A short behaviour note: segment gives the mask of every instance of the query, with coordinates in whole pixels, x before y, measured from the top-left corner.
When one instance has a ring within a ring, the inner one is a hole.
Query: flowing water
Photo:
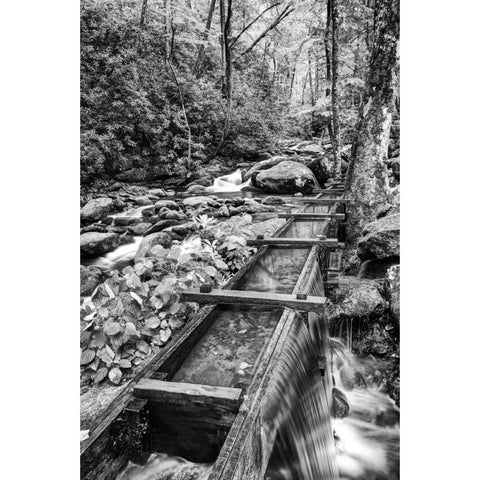
[[[233,173],[219,177],[214,179],[214,183],[213,186],[207,187],[207,191],[212,193],[229,192],[239,192],[243,187],[251,185],[250,178],[247,182],[242,182],[242,173],[240,169],[236,169]]]
[[[155,453],[150,456],[146,464],[142,466],[129,462],[127,466],[115,480],[207,480],[213,465],[205,464],[196,464],[188,461],[180,457],[169,456],[163,453],[157,454]]]

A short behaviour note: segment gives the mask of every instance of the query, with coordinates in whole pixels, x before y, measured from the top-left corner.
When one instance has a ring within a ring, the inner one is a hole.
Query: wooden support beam
[[[351,203],[351,199],[341,198],[334,198],[330,199],[324,198],[305,198],[291,197],[292,202],[293,200],[298,201],[304,203],[309,203],[322,206],[322,205],[327,206],[333,205],[337,203],[345,204],[350,203]]]
[[[168,382],[159,380],[147,379],[142,379],[134,386],[134,396],[139,398],[171,405],[181,405],[186,407],[198,405],[221,407],[227,411],[238,412],[242,399],[242,390],[237,388],[221,387],[175,382]]]
[[[277,237],[272,237],[264,239],[251,239],[247,240],[247,246],[259,246],[263,245],[278,246],[296,246],[300,247],[318,245],[324,245],[330,247],[340,248],[344,248],[344,243],[339,243],[337,239],[333,238],[326,239],[314,238],[299,238]]]
[[[193,302],[211,304],[246,304],[255,305],[284,307],[304,311],[323,311],[325,301],[325,297],[313,296],[309,296],[305,299],[299,299],[296,295],[290,294],[281,294],[266,292],[235,290],[230,290],[212,289],[209,293],[201,292],[199,288],[193,288],[182,291],[180,300],[186,302]]]
[[[319,188],[315,189],[313,189],[312,193],[315,194],[330,194],[328,195],[342,194],[344,193],[344,189],[342,188],[327,188],[325,189]],[[294,197],[297,198],[303,198],[301,197]]]
[[[341,220],[345,220],[345,214],[327,213],[307,213],[301,212],[303,213],[279,213],[277,218],[288,218],[308,220],[325,219],[329,219],[329,218]]]

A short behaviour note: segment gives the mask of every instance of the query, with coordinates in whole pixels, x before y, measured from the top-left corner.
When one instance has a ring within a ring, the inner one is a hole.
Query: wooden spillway
[[[209,480],[234,480],[263,479],[276,437],[276,427],[263,419],[268,407],[269,387],[282,351],[295,322],[307,320],[302,311],[314,311],[324,323],[325,290],[334,282],[340,266],[340,253],[343,246],[337,239],[339,222],[344,217],[344,202],[312,202],[305,205],[302,211],[280,216],[288,219],[271,239],[252,240],[259,247],[248,263],[221,289],[194,289],[183,292],[183,300],[211,304],[203,308],[197,318],[188,323],[179,335],[141,369],[118,396],[90,432],[89,438],[81,444],[81,476],[83,480],[114,480],[129,460],[142,463],[149,452],[163,452],[184,457],[195,462],[215,462]],[[330,199],[341,192],[327,189],[319,194]],[[298,230],[307,231],[308,236],[294,236]],[[319,285],[320,291],[312,293],[312,284]],[[242,369],[231,368],[241,361]]]

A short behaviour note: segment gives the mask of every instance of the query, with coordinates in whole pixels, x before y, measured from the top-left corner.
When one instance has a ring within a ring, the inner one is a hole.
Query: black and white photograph
[[[18,173],[5,173],[5,220],[7,289],[4,325],[4,412],[13,426],[7,437],[15,471],[33,466],[41,478],[77,480],[397,480],[477,477],[466,470],[475,457],[475,442],[464,431],[477,432],[475,376],[475,313],[466,311],[476,297],[475,286],[459,269],[477,270],[473,213],[476,172],[466,164],[476,153],[475,121],[461,113],[467,106],[474,114],[475,60],[460,45],[471,45],[473,15],[457,37],[443,24],[432,25],[435,7],[397,0],[79,0],[56,7],[35,5],[25,17],[8,16],[20,51],[6,56],[5,95],[14,107],[7,123],[5,164],[14,163]],[[35,31],[11,20],[27,18],[40,29],[39,43],[25,38]],[[32,168],[20,160],[29,151]],[[53,162],[42,161],[45,148]],[[405,184],[400,195],[400,170]]]

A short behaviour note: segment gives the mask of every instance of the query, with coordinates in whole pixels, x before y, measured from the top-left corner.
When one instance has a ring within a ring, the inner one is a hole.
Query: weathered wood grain
[[[253,239],[247,240],[247,246],[260,246],[264,245],[279,246],[299,247],[319,245],[324,245],[329,247],[342,248],[344,247],[344,243],[339,243],[337,239],[333,238],[324,239],[310,238],[300,238],[278,237],[271,237],[264,239]]]
[[[223,407],[231,411],[237,411],[241,402],[242,390],[237,388],[220,387],[177,382],[173,382],[149,379],[142,379],[134,386],[134,396],[140,398],[160,402],[163,404],[191,406],[193,410],[197,404],[209,406],[213,408],[217,406]]]
[[[186,302],[193,302],[215,304],[240,304],[280,306],[305,311],[323,311],[324,306],[326,301],[325,297],[312,296],[308,296],[306,300],[298,299],[292,294],[281,294],[266,292],[235,290],[212,289],[209,293],[200,292],[199,288],[186,289],[181,293],[180,300]]]
[[[332,218],[332,219],[345,220],[345,214],[327,213],[308,213],[302,212],[300,213],[279,213],[277,218],[289,218],[307,220],[327,219]]]

